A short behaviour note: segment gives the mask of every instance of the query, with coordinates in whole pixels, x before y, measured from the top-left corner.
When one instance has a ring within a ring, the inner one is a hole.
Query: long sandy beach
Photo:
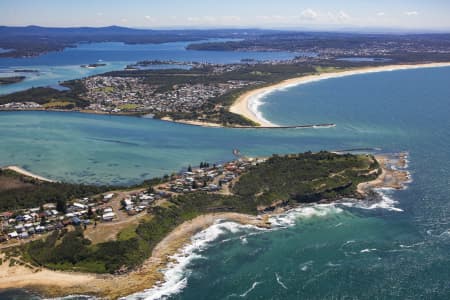
[[[265,119],[259,111],[259,107],[261,104],[261,98],[275,91],[291,87],[327,79],[356,75],[392,71],[425,68],[448,67],[450,66],[450,62],[444,63],[432,63],[408,65],[391,65],[375,67],[365,67],[356,69],[339,71],[335,72],[304,76],[285,80],[279,83],[269,86],[260,88],[246,92],[239,97],[230,108],[230,112],[241,115],[259,124],[263,127],[277,127],[277,125]]]

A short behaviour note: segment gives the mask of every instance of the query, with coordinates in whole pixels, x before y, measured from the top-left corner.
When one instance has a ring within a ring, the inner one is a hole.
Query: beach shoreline
[[[212,128],[310,128],[316,128],[315,124],[305,124],[288,126],[276,124],[266,119],[258,109],[263,103],[261,99],[274,92],[304,84],[329,79],[358,75],[394,71],[417,69],[446,67],[450,67],[450,62],[406,64],[360,67],[338,70],[310,75],[303,76],[287,79],[280,82],[257,88],[247,91],[237,97],[233,104],[228,108],[229,112],[238,114],[258,125],[250,126],[232,125],[228,126],[218,123],[184,119],[176,120],[169,117],[163,117],[158,120],[187,125]],[[114,113],[81,109],[68,110],[62,109],[34,109],[6,109],[0,110],[0,112],[17,111],[38,111],[61,112],[74,112],[97,115],[124,116],[145,117],[147,113],[131,112],[124,112]]]
[[[230,212],[228,213],[214,213],[199,216],[178,226],[153,249],[152,254],[138,269],[123,275],[97,274],[70,272],[54,271],[39,267],[35,267],[25,262],[18,264],[10,265],[10,261],[0,255],[3,262],[0,266],[0,289],[24,288],[37,292],[47,297],[55,297],[78,294],[97,296],[108,299],[115,299],[146,290],[165,280],[162,272],[172,260],[172,256],[179,252],[191,239],[195,234],[213,225],[220,220],[232,221],[244,225],[249,225],[261,227],[268,227],[264,220],[255,216]]]
[[[450,62],[444,63],[407,64],[397,65],[391,65],[364,67],[352,69],[345,69],[341,71],[302,76],[285,80],[278,83],[263,87],[248,91],[239,96],[234,103],[230,106],[229,111],[233,113],[238,114],[254,122],[259,124],[259,127],[278,127],[278,125],[264,118],[257,108],[262,104],[261,99],[271,93],[284,89],[300,85],[323,80],[350,76],[384,72],[427,68],[450,67]]]
[[[53,183],[57,182],[55,181],[42,176],[35,174],[20,167],[15,165],[12,165],[10,166],[3,167],[0,169],[5,170],[10,170],[22,175],[43,181]]]
[[[22,288],[35,291],[47,297],[56,297],[73,294],[97,296],[108,299],[116,299],[144,291],[164,283],[166,279],[163,270],[167,269],[169,265],[185,246],[190,244],[194,235],[206,229],[220,221],[229,221],[244,225],[250,225],[262,228],[270,228],[269,216],[285,213],[290,207],[276,207],[272,214],[252,215],[230,212],[205,214],[183,223],[177,227],[155,246],[151,255],[138,269],[122,275],[100,274],[54,271],[41,267],[33,266],[17,257],[13,258],[21,263],[10,264],[10,260],[6,258],[5,254],[0,254],[2,261],[0,265],[0,289]],[[407,170],[398,170],[392,167],[392,157],[377,154],[376,158],[382,170],[377,179],[358,185],[358,192],[362,197],[367,196],[371,189],[382,187],[399,188],[408,178]],[[401,154],[394,158],[397,162],[394,167],[403,168],[407,165],[406,154]]]

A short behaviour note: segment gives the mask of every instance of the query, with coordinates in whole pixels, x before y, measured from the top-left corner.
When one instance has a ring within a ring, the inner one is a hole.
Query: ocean
[[[232,158],[232,149],[238,148],[246,155],[265,155],[306,151],[375,148],[381,153],[408,152],[408,169],[413,178],[404,191],[378,190],[383,200],[377,205],[363,203],[356,205],[349,200],[342,204],[304,206],[271,219],[275,225],[272,230],[263,230],[224,221],[194,236],[192,242],[166,271],[167,283],[131,296],[127,299],[158,299],[164,295],[168,299],[448,299],[450,295],[450,138],[450,84],[450,67],[387,72],[330,79],[294,87],[270,94],[262,100],[261,113],[269,120],[279,124],[336,123],[336,128],[278,130],[206,128],[169,123],[150,119],[50,112],[0,112],[0,165],[15,164],[53,179],[99,183],[133,183],[145,178],[170,172],[203,161],[218,162]]]

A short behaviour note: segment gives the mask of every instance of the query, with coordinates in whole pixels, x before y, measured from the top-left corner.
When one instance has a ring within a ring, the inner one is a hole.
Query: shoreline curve
[[[264,118],[264,117],[258,109],[263,103],[261,99],[270,94],[279,90],[293,87],[304,84],[330,79],[350,76],[384,72],[417,69],[429,68],[450,67],[450,62],[446,62],[444,63],[407,64],[395,65],[388,65],[372,67],[364,67],[352,69],[345,69],[341,71],[302,76],[284,80],[278,83],[248,91],[239,96],[234,103],[230,106],[229,111],[233,113],[238,114],[260,125],[254,127],[280,127],[280,126]]]
[[[57,182],[55,181],[50,179],[36,174],[26,170],[21,167],[14,165],[10,165],[12,166],[7,166],[0,169],[5,170],[10,170],[22,175],[36,179],[42,181],[53,183]]]

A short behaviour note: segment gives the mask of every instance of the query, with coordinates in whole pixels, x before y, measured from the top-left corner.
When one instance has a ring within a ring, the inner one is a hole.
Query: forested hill
[[[150,256],[154,247],[177,226],[200,215],[215,212],[238,212],[256,215],[261,208],[276,203],[283,205],[324,200],[331,200],[343,197],[356,196],[356,187],[358,183],[368,181],[377,177],[379,173],[379,163],[370,155],[342,155],[326,152],[308,153],[283,156],[274,156],[263,162],[254,165],[242,175],[232,189],[232,194],[208,193],[200,191],[175,195],[149,208],[148,213],[151,217],[141,221],[139,225],[124,229],[125,235],[118,235],[116,240],[95,244],[84,236],[83,230],[78,225],[77,230],[69,231],[65,230],[55,231],[45,240],[32,241],[23,248],[25,255],[32,263],[54,269],[71,270],[99,273],[115,273],[127,271],[140,266],[146,258]]]
[[[92,27],[52,28],[36,26],[16,27],[0,26],[0,48],[10,49],[14,50],[4,53],[0,53],[0,57],[13,57],[34,56],[53,51],[60,51],[67,47],[74,47],[77,43],[84,42],[120,42],[132,44],[143,43],[160,43],[186,41],[196,41],[214,38],[239,38],[250,37],[275,31],[252,29],[226,29],[204,30],[162,30],[138,29],[115,26],[103,27],[96,28]]]

